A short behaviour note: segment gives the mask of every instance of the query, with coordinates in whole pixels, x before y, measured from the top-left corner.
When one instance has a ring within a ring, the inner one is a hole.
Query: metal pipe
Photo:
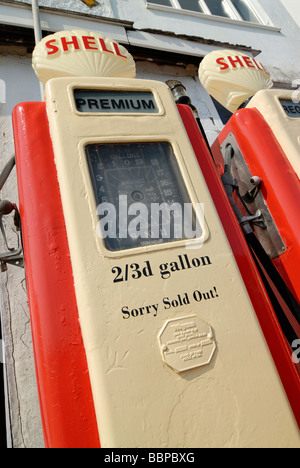
[[[187,94],[185,86],[181,82],[177,80],[169,80],[165,82],[169,87],[173,95],[176,104],[184,104],[189,106],[193,112],[195,118],[203,137],[207,147],[211,155],[212,159],[214,159],[211,150],[208,140],[200,119],[198,112],[196,108],[192,103],[190,98]]]
[[[32,0],[32,11],[34,27],[35,43],[37,44],[42,38],[41,23],[39,9],[39,5],[38,0]]]
[[[38,44],[42,39],[42,34],[41,23],[39,7],[39,0],[32,0],[32,12],[34,29],[35,43],[36,44]],[[44,86],[40,81],[40,85],[41,97],[43,101],[44,99]]]
[[[16,156],[12,155],[9,160],[8,160],[1,173],[0,174],[0,189],[1,191],[10,174],[15,165],[15,157]]]

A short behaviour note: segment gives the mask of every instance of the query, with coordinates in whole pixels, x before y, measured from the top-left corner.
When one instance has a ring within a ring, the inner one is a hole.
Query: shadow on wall
[[[0,104],[5,104],[6,102],[6,85],[4,80],[0,80]]]

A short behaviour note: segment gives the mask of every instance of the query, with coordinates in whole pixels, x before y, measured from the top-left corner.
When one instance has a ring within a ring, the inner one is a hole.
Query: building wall
[[[197,108],[210,142],[214,141],[222,127],[222,123],[210,98],[199,82],[196,65],[187,61],[183,64],[166,64],[151,61],[152,48],[168,52],[177,52],[199,58],[214,48],[238,47],[257,53],[261,51],[259,58],[269,70],[274,81],[289,86],[299,78],[300,84],[300,20],[298,0],[252,0],[264,9],[270,25],[263,27],[251,27],[243,23],[221,22],[215,20],[169,12],[146,9],[144,0],[98,0],[99,5],[91,9],[78,0],[40,0],[42,25],[44,30],[54,31],[64,29],[85,28],[102,32],[128,46],[141,47],[149,50],[149,58],[137,60],[137,77],[164,81],[177,78],[185,85],[193,103]],[[8,397],[10,405],[11,437],[13,447],[43,447],[43,441],[34,368],[30,323],[24,270],[10,265],[8,271],[0,274],[0,305],[5,338]],[[0,89],[0,170],[14,151],[14,146],[11,119],[11,112],[15,105],[23,101],[36,101],[41,99],[39,85],[31,66],[31,54],[23,47],[0,47]],[[0,24],[32,28],[30,0],[0,1]],[[0,195],[1,200],[7,198],[16,203],[18,199],[15,169]],[[8,229],[9,242],[15,245],[16,234],[9,216],[5,221]],[[58,5],[59,11],[53,11]],[[103,20],[112,19],[111,23]]]
[[[178,34],[199,37],[209,41],[213,40],[220,43],[247,46],[255,50],[261,51],[259,58],[271,74],[274,81],[291,81],[299,76],[300,70],[299,54],[300,26],[294,21],[293,10],[299,11],[300,6],[289,0],[281,2],[277,0],[264,0],[253,3],[259,11],[262,7],[267,16],[269,25],[265,27],[250,27],[245,21],[238,24],[231,22],[216,21],[213,17],[209,19],[178,14],[174,9],[172,13],[146,9],[143,0],[135,0],[128,2],[124,0],[117,0],[118,14],[125,19],[133,21],[135,29],[141,30],[149,28],[155,30],[160,29]],[[288,13],[283,3],[289,5]]]
[[[282,5],[283,5],[286,10],[287,14],[288,12],[290,16],[290,23],[293,28],[293,23],[296,23],[299,27],[300,25],[300,11],[299,4],[298,0],[281,0]]]
[[[184,35],[195,38],[200,38],[206,42],[214,41],[223,45],[229,44],[238,46],[243,45],[262,52],[259,57],[272,75],[272,79],[277,82],[288,82],[300,77],[299,45],[300,37],[299,2],[295,0],[250,0],[264,21],[265,25],[255,25],[245,22],[229,21],[225,19],[218,20],[214,17],[193,16],[188,14],[179,14],[176,10],[160,11],[146,7],[146,0],[98,0],[99,5],[92,8],[87,7],[81,0],[67,0],[63,2],[57,2],[57,0],[39,0],[40,7],[57,8],[63,11],[79,13],[95,18],[102,17],[128,21],[133,23],[133,31],[128,33],[129,40],[139,36],[140,40],[148,48],[155,46],[154,38],[144,35],[142,31],[146,30],[170,32],[176,35]],[[10,0],[9,3],[31,5],[31,0]],[[168,42],[165,38],[166,48]]]

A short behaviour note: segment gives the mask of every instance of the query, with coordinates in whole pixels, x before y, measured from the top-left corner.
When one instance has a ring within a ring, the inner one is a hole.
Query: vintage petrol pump
[[[300,110],[299,103],[293,101],[293,91],[263,89],[271,86],[268,74],[260,63],[251,58],[229,51],[220,52],[216,51],[206,57],[200,67],[199,76],[207,90],[226,107],[234,113],[214,144],[212,150],[218,166],[223,168],[227,149],[231,148],[231,167],[239,192],[245,213],[254,216],[256,235],[288,288],[299,304],[300,298],[300,282],[298,271],[300,256],[299,232],[300,227],[298,214],[300,198],[299,169],[300,142]],[[296,314],[297,321],[290,317],[298,337],[300,315],[297,309]]]
[[[300,329],[300,287],[299,276],[297,272],[300,252],[298,234],[300,229],[298,211],[300,196],[299,174],[300,136],[300,128],[299,124],[300,108],[293,91],[269,89],[272,85],[268,74],[261,63],[240,53],[229,51],[215,51],[205,57],[199,68],[199,76],[202,83],[211,95],[233,113],[229,121],[212,147],[213,156],[226,190],[237,195],[230,200],[242,228],[246,218],[252,223],[253,232],[244,232],[261,274],[274,299],[273,304],[278,311],[278,318],[287,340],[291,344],[299,343]]]
[[[97,34],[84,31],[65,31],[43,39],[34,51],[34,67],[39,77],[46,83],[45,102],[18,104],[13,115],[17,170],[27,283],[40,399],[46,445],[52,447],[198,447],[299,446],[299,381],[297,371],[277,325],[273,310],[222,188],[210,154],[190,108],[182,105],[177,108],[169,88],[161,82],[135,79],[134,60],[122,46]]]

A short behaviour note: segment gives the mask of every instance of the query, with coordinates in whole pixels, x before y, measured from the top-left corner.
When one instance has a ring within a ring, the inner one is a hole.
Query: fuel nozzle
[[[183,104],[192,105],[191,100],[189,96],[187,94],[185,86],[179,81],[177,80],[168,80],[166,83],[169,87],[173,95],[175,102],[179,104]]]
[[[193,113],[195,119],[201,132],[208,149],[213,160],[213,157],[207,137],[203,127],[196,107],[193,105],[191,100],[187,93],[185,86],[181,82],[177,80],[167,80],[166,83],[170,89],[173,95],[176,104],[184,104],[189,106]]]
[[[192,109],[194,116],[198,123],[199,125],[200,121],[200,120],[198,112],[195,106],[193,105],[191,100],[186,91],[185,87],[180,81],[176,80],[168,80],[166,83],[169,87],[173,95],[176,104],[183,104],[187,105]]]

